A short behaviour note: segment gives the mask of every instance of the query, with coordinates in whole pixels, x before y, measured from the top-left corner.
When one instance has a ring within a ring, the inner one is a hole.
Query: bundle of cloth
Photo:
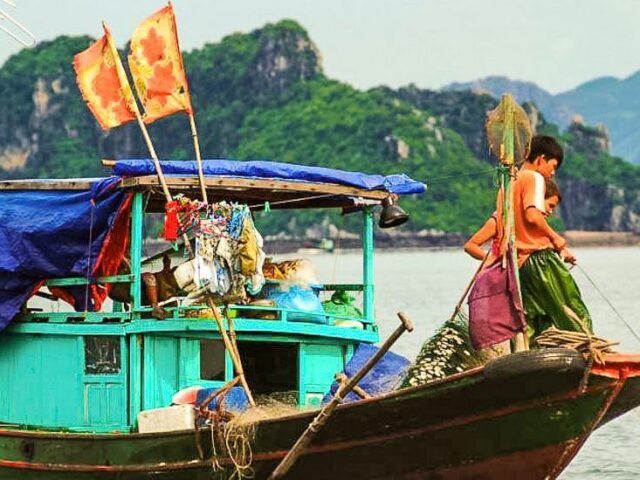
[[[176,270],[176,278],[181,287],[190,292],[192,297],[197,297],[199,293],[211,293],[226,302],[244,300],[248,295],[256,295],[263,287],[265,280],[262,270],[265,259],[262,236],[255,227],[250,211],[247,205],[223,201],[209,205],[196,201],[178,198],[177,214],[180,220],[181,229],[195,237],[195,258]],[[172,223],[168,214],[165,232]]]

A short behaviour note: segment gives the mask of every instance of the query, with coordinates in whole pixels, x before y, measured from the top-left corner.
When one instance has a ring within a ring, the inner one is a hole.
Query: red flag
[[[145,110],[144,119],[145,123],[150,123],[158,119],[180,111],[184,111],[191,115],[192,110],[187,81],[179,46],[175,18],[172,7],[170,4],[155,13],[138,25],[131,38],[130,53],[128,59],[136,90]]]
[[[106,130],[136,119],[137,108],[120,59],[108,28],[103,23],[104,35],[87,49],[75,56],[73,64],[76,74],[76,80],[83,97],[89,108],[102,128]]]

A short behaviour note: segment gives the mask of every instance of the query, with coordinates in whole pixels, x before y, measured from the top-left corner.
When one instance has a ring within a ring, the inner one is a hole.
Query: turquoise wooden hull
[[[372,478],[483,479],[516,478],[523,480],[554,478],[566,467],[594,429],[640,404],[640,356],[611,355],[605,366],[592,368],[587,391],[578,392],[581,371],[568,372],[557,366],[538,373],[534,383],[528,375],[504,375],[499,379],[486,377],[482,368],[419,387],[401,390],[380,397],[340,406],[327,425],[291,472],[290,478],[334,479],[339,478],[368,479]],[[200,442],[206,457],[200,459],[194,431],[159,434],[127,434],[95,435],[4,429],[0,431],[0,478],[51,479],[218,479],[229,478],[232,471],[230,460],[221,454],[219,461],[224,470],[212,471],[210,456],[210,431],[200,430]],[[253,441],[253,466],[257,479],[266,478],[316,413],[308,412],[258,423]]]

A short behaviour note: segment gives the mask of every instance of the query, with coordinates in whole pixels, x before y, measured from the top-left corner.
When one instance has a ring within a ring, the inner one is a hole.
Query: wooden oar
[[[397,314],[401,321],[401,325],[395,330],[379,349],[353,377],[343,386],[339,388],[331,402],[324,406],[318,414],[299,438],[291,449],[272,473],[269,477],[269,480],[274,480],[279,479],[286,475],[293,465],[323,427],[337,406],[342,402],[344,398],[360,381],[382,357],[405,331],[413,332],[413,324],[402,311]]]

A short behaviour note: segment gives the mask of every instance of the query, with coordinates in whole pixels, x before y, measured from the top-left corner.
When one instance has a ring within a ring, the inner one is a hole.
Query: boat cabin
[[[109,179],[37,180],[1,181],[0,189],[0,327],[7,326],[0,334],[0,423],[46,429],[98,432],[135,431],[139,411],[169,406],[175,393],[189,386],[219,387],[234,378],[234,366],[206,305],[186,304],[179,300],[164,306],[169,316],[161,321],[153,317],[151,306],[144,303],[143,275],[162,254],[145,257],[145,218],[165,213],[165,199],[150,161],[116,161]],[[326,312],[308,321],[298,311],[277,306],[234,303],[220,307],[232,318],[246,377],[254,395],[280,393],[297,405],[319,405],[338,371],[342,371],[358,344],[379,341],[374,311],[373,238],[375,207],[394,202],[401,193],[420,193],[425,186],[402,176],[383,177],[269,162],[205,161],[205,181],[209,202],[240,202],[253,210],[282,209],[333,208],[361,217],[362,247],[362,281],[356,284],[313,284],[313,291],[324,300],[337,291],[355,292],[361,300],[360,315],[345,316]],[[202,194],[194,162],[162,162],[170,191],[194,200]],[[129,287],[131,302],[123,303],[107,300],[104,286],[123,283]],[[60,299],[68,300],[76,308],[64,308]],[[130,263],[130,270],[123,273],[122,261]],[[264,250],[269,256],[269,243],[265,241]]]

